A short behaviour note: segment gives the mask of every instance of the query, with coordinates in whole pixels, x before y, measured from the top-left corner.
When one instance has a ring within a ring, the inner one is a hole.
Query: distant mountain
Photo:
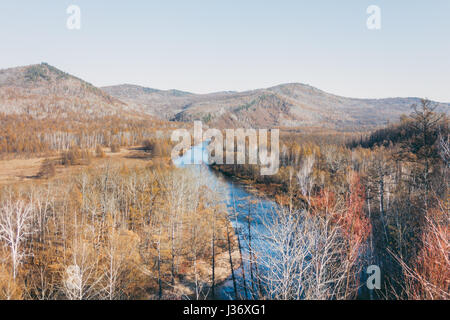
[[[133,116],[126,104],[102,91],[91,84],[45,63],[33,65],[0,70],[0,112],[8,114],[26,114],[35,117],[61,117],[65,118],[77,116],[99,117],[109,115],[126,114]]]
[[[355,99],[343,97],[327,93],[311,86],[297,83],[279,85],[274,87],[243,92],[224,92],[200,95],[182,92],[181,94],[174,90],[164,91],[129,85],[124,85],[102,88],[106,92],[130,105],[143,107],[141,111],[171,120],[186,121],[202,120],[212,126],[223,127],[320,127],[349,130],[358,129],[368,129],[385,124],[388,121],[397,121],[402,114],[410,114],[412,105],[420,103],[420,98]],[[449,112],[450,104],[442,103],[437,103],[439,112]]]
[[[279,85],[274,87],[241,92],[228,91],[206,94],[197,94],[176,90],[160,90],[128,84],[98,88],[83,80],[62,71],[45,63],[41,64],[0,70],[0,113],[13,114],[25,114],[39,118],[49,117],[60,118],[92,118],[113,115],[142,119],[157,118],[168,120],[189,122],[200,120],[209,125],[221,128],[244,127],[264,128],[277,127],[317,127],[344,130],[370,129],[384,124],[388,121],[397,121],[402,114],[411,113],[411,105],[421,103],[419,98],[362,99],[348,98],[330,94],[308,85],[296,83]],[[449,113],[450,103],[436,103],[438,111]]]
[[[134,85],[126,84],[114,86],[104,87],[100,88],[110,95],[117,98],[126,103],[131,107],[149,114],[169,120],[175,119],[176,115],[191,107],[204,101],[211,102],[220,100],[224,97],[234,94],[233,92],[214,93],[205,95],[199,95],[178,90],[161,90]]]

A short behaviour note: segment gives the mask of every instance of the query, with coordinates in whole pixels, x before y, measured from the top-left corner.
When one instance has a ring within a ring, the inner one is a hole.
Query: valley
[[[294,83],[242,92],[227,91],[201,95],[177,90],[161,90],[132,85],[122,85],[100,88],[49,65],[43,64],[0,70],[0,299],[122,300],[155,299],[250,299],[302,300],[403,299],[448,299],[448,175],[449,161],[448,118],[450,104],[415,98],[357,99],[336,96],[304,84]],[[264,156],[248,162],[252,138],[243,137],[243,154],[234,146],[230,152],[233,159],[243,155],[245,162],[188,165],[186,161],[196,151],[207,156],[208,139],[195,141],[191,150],[178,150],[174,130],[183,131],[192,143],[196,127],[194,120],[225,138],[227,129],[279,129],[279,139],[269,139],[268,146],[279,164],[273,174],[261,175]],[[382,285],[375,292],[366,285],[368,268],[375,265],[384,271]]]

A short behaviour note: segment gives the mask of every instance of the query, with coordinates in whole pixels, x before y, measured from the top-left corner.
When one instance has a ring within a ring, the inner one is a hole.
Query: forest
[[[449,299],[449,249],[448,173],[450,157],[448,121],[446,115],[435,112],[431,102],[423,100],[420,106],[414,106],[410,116],[403,116],[400,123],[391,125],[368,134],[355,133],[351,136],[338,137],[334,134],[308,134],[286,133],[281,138],[280,170],[275,176],[260,176],[258,165],[214,165],[215,169],[255,187],[257,193],[267,195],[279,203],[282,209],[273,216],[270,235],[279,256],[261,259],[270,271],[263,277],[269,288],[269,296],[282,299],[355,299]],[[363,269],[373,265],[379,266],[382,271],[381,289],[372,291],[365,289]],[[287,264],[294,272],[288,272],[284,269]]]
[[[233,227],[233,211],[224,201],[224,191],[207,182],[204,176],[192,170],[175,166],[169,156],[173,145],[169,138],[170,130],[181,125],[175,122],[126,120],[115,117],[96,119],[44,119],[14,115],[0,115],[0,157],[6,161],[37,157],[44,159],[33,178],[17,183],[0,184],[0,299],[46,300],[51,299],[85,300],[94,299],[216,299],[222,282],[231,277],[236,298],[294,300],[298,299],[331,300],[356,299],[448,299],[450,295],[449,232],[448,192],[450,156],[448,117],[435,111],[431,102],[424,100],[410,114],[402,117],[401,121],[368,133],[320,133],[283,130],[280,136],[280,169],[275,176],[261,176],[259,165],[213,165],[210,169],[235,183],[248,186],[253,193],[277,204],[268,219],[252,220],[250,199],[246,230]],[[369,290],[366,285],[366,268],[377,265],[383,273],[379,290]],[[130,148],[137,151],[139,162],[113,155]],[[264,224],[265,234],[260,236],[256,230],[256,223]]]

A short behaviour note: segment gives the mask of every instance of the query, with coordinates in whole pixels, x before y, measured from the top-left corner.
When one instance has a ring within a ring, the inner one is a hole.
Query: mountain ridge
[[[46,63],[4,69],[0,70],[0,112],[7,114],[26,114],[38,118],[53,118],[60,117],[65,118],[74,117],[78,118],[87,117],[99,117],[122,114],[134,117],[126,104],[86,81],[65,72]]]
[[[112,95],[128,103],[139,102],[143,107],[144,112],[153,112],[169,120],[186,121],[201,120],[211,125],[220,127],[233,126],[254,127],[263,126],[277,126],[294,127],[317,126],[335,129],[344,128],[373,128],[384,124],[388,121],[397,121],[402,114],[409,113],[412,105],[420,103],[420,98],[414,97],[406,97],[372,98],[368,99],[344,97],[329,93],[309,85],[300,83],[287,83],[266,88],[237,92],[228,91],[215,93],[201,94],[195,94],[191,93],[187,96],[177,97],[167,97],[167,91],[146,88],[153,91],[146,96],[126,96],[120,91],[121,85],[101,88]],[[436,102],[438,111],[448,113],[450,104],[446,103]]]
[[[398,120],[402,114],[410,113],[411,105],[420,103],[420,98],[413,97],[401,98],[394,97],[377,99],[350,98],[331,94],[307,84],[299,83],[287,83],[269,87],[238,92],[228,91],[198,94],[175,89],[163,90],[131,84],[124,84],[99,88],[86,81],[58,69],[46,63],[5,69],[0,70],[0,113],[26,114],[36,117],[76,117],[80,115],[91,117],[101,117],[107,115],[120,115],[144,119],[148,116],[164,120],[189,122],[197,120],[203,121],[208,125],[220,128],[233,127],[318,127],[342,130],[372,129],[388,122]],[[450,103],[435,102],[438,111],[448,113],[450,109]]]

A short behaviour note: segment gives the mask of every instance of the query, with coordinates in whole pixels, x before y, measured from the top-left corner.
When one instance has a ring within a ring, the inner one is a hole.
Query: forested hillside
[[[105,93],[91,84],[66,73],[45,63],[36,65],[0,70],[0,112],[8,114],[23,114],[38,118],[50,117],[55,118],[76,118],[88,116],[93,117],[118,115],[123,114],[126,108],[125,104]]]
[[[403,118],[402,122],[374,132],[365,138],[357,137],[339,141],[334,136],[291,134],[282,135],[281,169],[275,176],[260,176],[258,165],[215,165],[215,169],[256,187],[258,193],[269,195],[285,208],[273,217],[275,227],[270,235],[278,251],[289,243],[295,244],[287,254],[263,262],[271,270],[265,276],[266,281],[280,277],[282,282],[270,288],[269,292],[277,298],[298,299],[309,298],[318,299],[341,298],[416,299],[449,299],[450,264],[448,258],[449,215],[448,200],[449,174],[449,136],[448,119],[445,114],[435,112],[435,106],[429,101],[423,100],[410,115]],[[367,291],[364,282],[364,266],[376,265],[381,268],[383,276],[381,291]],[[326,275],[320,279],[316,265],[304,262],[307,256],[318,263],[332,259],[325,268]],[[299,268],[295,276],[283,273],[279,266],[289,263],[291,268]],[[315,241],[320,241],[319,247],[314,247]],[[295,289],[301,283],[302,291]]]
[[[232,92],[199,95],[173,90],[164,91],[129,85],[100,89],[46,64],[0,70],[0,299],[215,299],[225,292],[238,299],[449,299],[449,227],[448,193],[450,156],[448,118],[448,105],[425,100],[411,99],[366,100],[341,98],[304,85],[294,84],[240,93]],[[233,164],[202,167],[202,171],[176,165],[171,153],[175,143],[169,139],[174,129],[193,127],[188,123],[196,119],[220,129],[238,127],[280,127],[280,169],[274,176],[261,176],[261,165]],[[378,266],[382,273],[381,289],[369,290],[366,284],[368,266]],[[240,200],[210,181],[208,177],[246,195]]]
[[[221,92],[201,95],[171,90],[164,91],[135,86],[123,85],[103,88],[107,93],[132,105],[142,105],[145,112],[173,120],[189,122],[200,120],[213,127],[227,128],[270,127],[305,128],[312,127],[348,131],[370,130],[379,126],[383,126],[388,122],[398,121],[402,115],[407,114],[411,111],[411,105],[421,103],[419,98],[359,99],[342,97],[327,93],[308,85],[294,83],[281,85],[269,88],[242,92]],[[449,103],[437,103],[437,111],[449,113],[450,108]]]

